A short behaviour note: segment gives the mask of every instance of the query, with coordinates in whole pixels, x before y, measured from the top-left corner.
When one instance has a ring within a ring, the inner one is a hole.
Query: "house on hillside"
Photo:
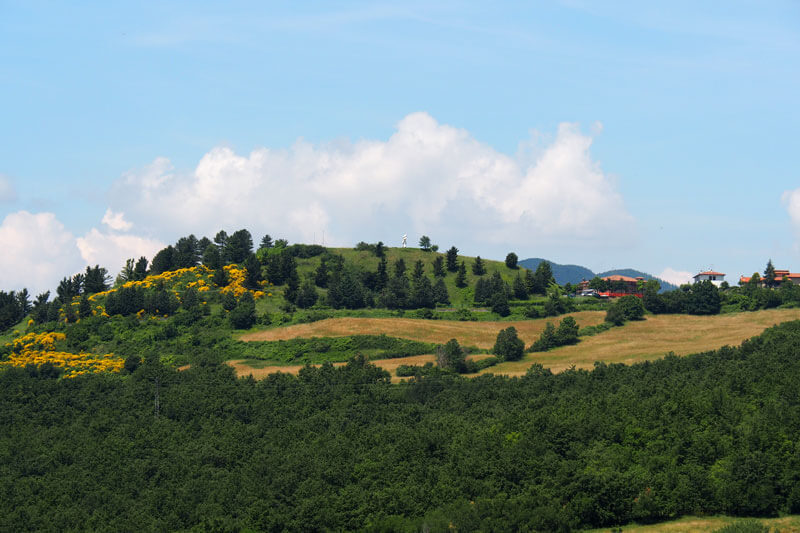
[[[693,278],[695,282],[710,281],[716,286],[720,286],[724,279],[725,274],[724,273],[708,270],[696,274]]]
[[[619,297],[627,295],[634,295],[642,298],[642,293],[639,287],[641,282],[645,280],[643,277],[632,277],[620,275],[612,275],[601,278],[605,283],[607,288],[603,291],[594,291],[589,288],[590,281],[584,280],[577,285],[577,293],[580,295],[592,295],[602,297]]]
[[[628,295],[635,295],[641,297],[642,293],[639,287],[641,282],[645,280],[642,276],[636,278],[620,275],[612,275],[601,278],[605,281],[608,282],[609,286],[608,296],[613,297],[618,297]]]
[[[800,273],[792,273],[788,270],[779,269],[775,269],[775,278],[776,282],[781,283],[784,281],[789,281],[795,285],[800,285]],[[750,282],[751,278],[750,276],[740,276],[739,284],[742,285]],[[762,276],[759,286],[764,286],[763,278]]]

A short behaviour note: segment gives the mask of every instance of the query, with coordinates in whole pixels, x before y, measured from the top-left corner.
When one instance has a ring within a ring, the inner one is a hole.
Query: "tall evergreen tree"
[[[437,278],[437,280],[433,287],[434,299],[436,303],[441,303],[449,306],[450,302],[448,291],[445,283],[442,278]]]
[[[421,260],[417,260],[414,265],[414,269],[412,273],[412,280],[416,281],[417,280],[424,276],[424,265]]]
[[[776,286],[780,280],[776,280],[775,268],[770,258],[769,259],[764,272],[763,280],[765,287],[772,288]]]
[[[459,288],[463,288],[467,286],[467,278],[466,269],[465,265],[463,261],[461,261],[458,266],[457,270],[458,270],[455,280],[455,285]]]
[[[174,246],[170,245],[156,253],[150,266],[150,272],[155,275],[174,269],[174,257],[175,251]]]
[[[486,273],[486,269],[482,259],[478,255],[474,261],[472,266],[472,270],[473,274],[477,276],[481,276]]]
[[[376,291],[382,291],[386,287],[388,282],[387,263],[385,256],[381,256],[377,269],[376,278]]]
[[[446,262],[447,270],[451,272],[456,272],[459,267],[458,264],[458,249],[453,245],[446,253]]]
[[[84,277],[84,292],[91,294],[102,292],[109,288],[109,278],[107,270],[97,265],[93,267],[87,266]]]
[[[415,308],[434,308],[436,303],[433,288],[428,277],[423,275],[415,280],[412,293],[412,300],[411,305]]]
[[[397,278],[401,277],[405,277],[406,267],[405,262],[401,257],[395,261],[394,266],[394,276]]]
[[[203,265],[215,271],[221,269],[222,263],[221,254],[219,249],[216,244],[212,244],[207,246],[203,254]]]
[[[147,275],[148,269],[148,261],[146,257],[142,256],[137,260],[134,269],[134,274],[133,281],[140,281],[144,280]]]
[[[441,278],[446,277],[446,272],[444,268],[444,259],[442,255],[437,255],[433,262],[433,273],[434,277]]]
[[[223,254],[223,258],[226,263],[243,263],[246,259],[253,251],[253,244],[252,237],[249,231],[245,229],[240,229],[229,236],[225,244]]]

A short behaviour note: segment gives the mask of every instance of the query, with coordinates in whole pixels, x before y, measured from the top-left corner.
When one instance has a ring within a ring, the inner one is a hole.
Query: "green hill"
[[[439,252],[426,251],[416,248],[385,248],[385,254],[387,261],[388,271],[392,274],[394,263],[401,258],[405,263],[408,274],[412,272],[417,261],[422,261],[425,275],[432,277],[433,273],[433,262],[438,255],[445,259],[446,254]],[[467,275],[467,287],[458,289],[455,282],[457,273],[447,271],[444,280],[448,290],[452,307],[456,308],[466,306],[470,308],[473,304],[473,290],[478,277],[472,271],[472,266],[477,258],[459,255],[459,260],[465,263]],[[330,253],[340,255],[346,262],[366,271],[376,271],[380,260],[373,252],[365,250],[358,250],[351,248],[327,248]],[[507,283],[511,284],[517,275],[524,276],[525,268],[509,269],[504,262],[485,259],[481,258],[486,270],[485,276],[491,276],[497,271]],[[321,255],[310,258],[297,258],[297,269],[300,277],[312,276],[321,263]],[[321,294],[327,293],[324,289],[320,289]]]

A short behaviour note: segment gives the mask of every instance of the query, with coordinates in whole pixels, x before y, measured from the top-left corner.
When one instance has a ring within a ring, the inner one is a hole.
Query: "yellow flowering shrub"
[[[55,332],[46,332],[44,333],[29,333],[12,341],[6,345],[12,347],[12,352],[6,361],[0,362],[0,366],[6,366],[23,367],[30,364],[38,366],[47,363],[60,367],[64,369],[64,377],[75,377],[79,375],[96,372],[118,372],[124,367],[124,361],[111,354],[100,355],[82,352],[77,354],[55,350],[56,343],[67,338],[63,333]]]

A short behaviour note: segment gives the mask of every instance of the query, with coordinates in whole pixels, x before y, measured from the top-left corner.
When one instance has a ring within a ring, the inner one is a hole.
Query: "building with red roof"
[[[711,270],[707,270],[696,274],[693,278],[695,282],[710,281],[715,285],[719,287],[724,280],[725,273],[723,273]]]

